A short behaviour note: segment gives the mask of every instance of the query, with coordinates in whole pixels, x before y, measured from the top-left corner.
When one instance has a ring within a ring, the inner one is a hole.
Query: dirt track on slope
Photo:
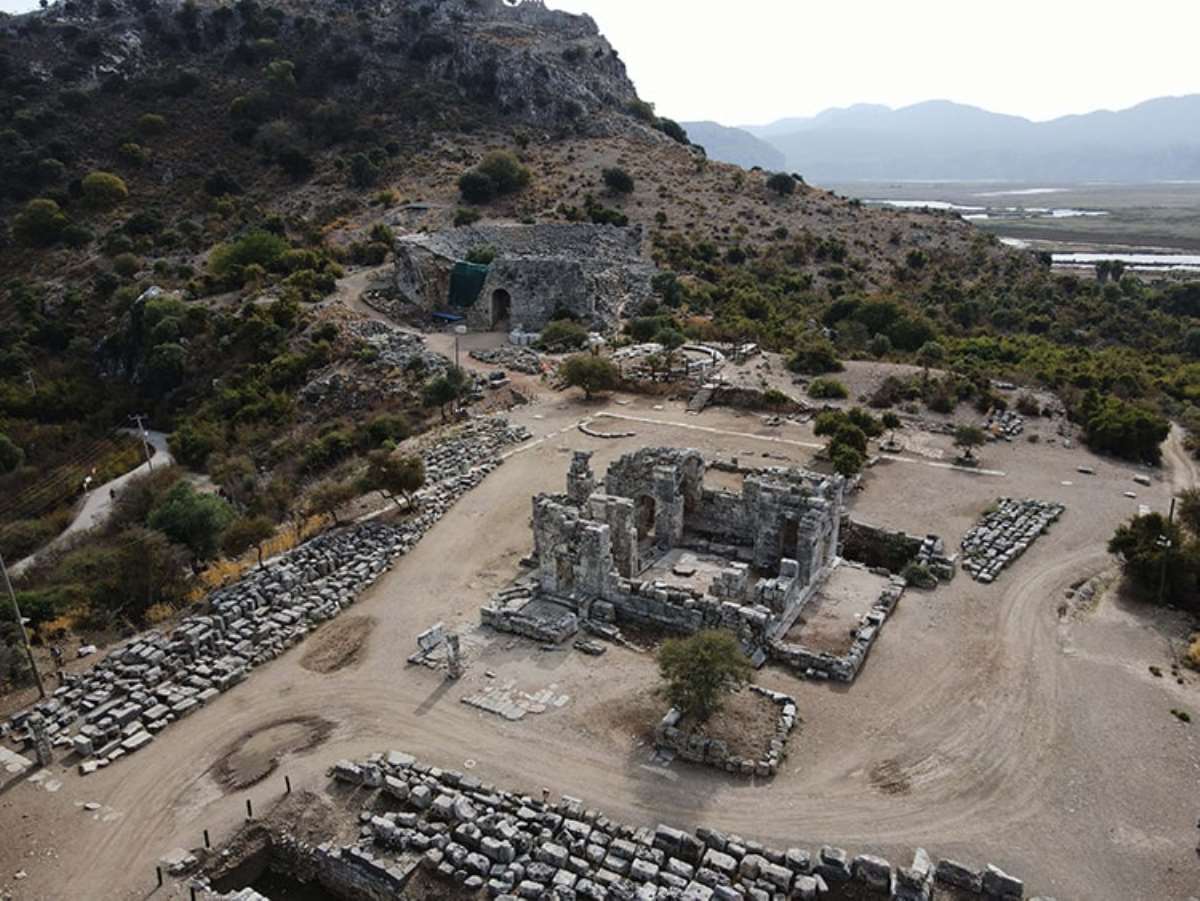
[[[886,463],[871,471],[853,513],[870,522],[943,535],[951,546],[994,497],[1004,494],[1065,501],[1065,517],[992,586],[978,585],[961,573],[948,587],[907,594],[851,689],[798,681],[777,670],[763,671],[759,681],[796,695],[805,724],[782,772],[770,783],[732,781],[684,764],[650,767],[648,747],[596,716],[620,698],[655,684],[652,657],[613,647],[599,660],[571,651],[550,651],[477,629],[479,604],[511,575],[529,547],[529,496],[560,489],[573,449],[592,449],[597,472],[618,455],[645,444],[676,444],[748,459],[765,452],[804,462],[814,439],[806,427],[767,428],[758,418],[722,410],[688,418],[678,405],[639,401],[607,408],[640,417],[635,438],[608,441],[586,437],[573,427],[581,415],[601,408],[551,394],[513,416],[533,428],[536,439],[466,497],[348,613],[376,621],[359,663],[325,674],[304,668],[305,648],[287,653],[158,738],[135,758],[83,779],[67,772],[56,795],[25,784],[0,797],[0,833],[26,814],[35,825],[0,855],[0,877],[24,867],[30,878],[15,886],[18,898],[94,897],[97,884],[112,887],[102,897],[141,899],[153,886],[153,861],[174,846],[195,846],[204,827],[218,840],[241,824],[246,796],[264,810],[281,792],[274,777],[229,798],[210,774],[232,740],[288,717],[325,717],[338,726],[317,752],[284,758],[281,768],[297,787],[323,792],[329,763],[393,747],[526,791],[568,793],[629,822],[711,825],[779,846],[833,844],[885,854],[898,863],[916,845],[981,866],[989,861],[1025,878],[1032,893],[1090,901],[1184,901],[1200,882],[1195,852],[1197,732],[1169,716],[1171,706],[1197,711],[1197,687],[1152,678],[1146,665],[1163,663],[1164,636],[1176,623],[1104,600],[1094,615],[1063,625],[1055,614],[1065,588],[1111,565],[1103,544],[1114,527],[1142,502],[1165,508],[1169,484],[1158,483],[1129,500],[1132,468],[1059,447],[989,444],[981,457],[1003,477],[953,472],[916,461]],[[459,703],[484,685],[507,681],[528,693],[550,688],[571,698],[565,706],[511,724]],[[404,664],[419,632],[440,619],[463,632],[469,672],[460,683],[446,683],[438,673]],[[120,815],[97,823],[74,805],[87,799],[102,802]],[[25,856],[32,843],[56,847],[62,857]],[[1098,471],[1093,477],[1074,472],[1083,461]],[[1168,460],[1186,470],[1169,447]]]

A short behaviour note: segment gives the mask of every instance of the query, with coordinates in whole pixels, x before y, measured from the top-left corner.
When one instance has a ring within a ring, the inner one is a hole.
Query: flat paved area
[[[832,843],[905,862],[914,845],[979,866],[989,861],[1025,878],[1031,893],[1085,901],[1182,901],[1200,889],[1196,820],[1200,813],[1200,726],[1179,724],[1168,711],[1181,706],[1200,720],[1196,679],[1184,685],[1150,675],[1149,664],[1166,667],[1170,640],[1183,632],[1182,624],[1106,597],[1092,611],[1060,619],[1064,589],[1113,565],[1103,546],[1117,524],[1144,503],[1164,510],[1171,488],[1195,483],[1195,471],[1172,445],[1172,469],[1150,489],[1133,485],[1131,467],[1043,444],[988,445],[980,454],[984,468],[1004,475],[959,472],[918,456],[879,464],[852,501],[854,515],[880,525],[941,534],[952,547],[989,503],[1002,495],[1059,500],[1068,506],[1062,520],[992,586],[979,585],[963,575],[933,592],[907,592],[856,683],[850,688],[803,682],[770,668],[758,680],[796,695],[804,722],[784,769],[773,782],[735,781],[685,764],[657,767],[628,725],[628,703],[657,681],[652,656],[613,647],[600,659],[569,650],[551,652],[477,627],[479,604],[515,575],[518,560],[530,551],[530,495],[562,489],[573,449],[593,449],[597,473],[620,454],[644,445],[678,445],[767,464],[808,460],[819,442],[806,426],[765,427],[759,417],[720,409],[689,417],[680,404],[616,398],[587,405],[544,388],[538,401],[513,413],[536,437],[465,498],[355,606],[375,622],[362,653],[344,668],[325,675],[300,666],[306,648],[323,639],[321,631],[191,717],[163,732],[148,749],[89,778],[55,765],[56,792],[26,781],[0,794],[0,890],[22,899],[170,897],[154,888],[154,862],[173,847],[196,847],[206,827],[219,842],[241,824],[247,796],[263,811],[281,794],[284,773],[295,786],[321,790],[331,762],[394,747],[507,786],[572,794],[626,822],[714,826],[780,846]],[[210,770],[233,740],[281,720],[309,715],[333,724],[324,745],[284,757],[276,774],[246,791],[227,795]],[[463,631],[469,669],[461,683],[404,662],[419,632],[439,620]],[[511,684],[513,692],[566,694],[568,702],[512,723],[459,702],[487,684]],[[607,441],[582,435],[575,423],[602,410],[629,417],[618,424],[634,437]],[[1083,462],[1097,469],[1090,477],[1074,471]]]

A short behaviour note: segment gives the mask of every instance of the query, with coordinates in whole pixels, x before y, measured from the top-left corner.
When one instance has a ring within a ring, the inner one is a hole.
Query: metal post
[[[204,846],[207,849],[211,848],[209,830],[205,829],[203,830]]]
[[[152,472],[153,468],[150,449],[147,432],[142,422],[143,418],[145,418],[144,414],[134,414],[129,417],[136,422],[142,442],[148,470]]]
[[[246,801],[247,819],[253,819],[252,800],[247,797]]]
[[[0,569],[16,620],[27,655],[30,667],[36,682],[41,698],[46,698],[46,691],[39,671],[36,662],[15,594],[2,555],[0,555]]]
[[[1166,534],[1160,537],[1160,541],[1163,551],[1157,600],[1158,606],[1162,606],[1167,572],[1167,564],[1172,542],[1169,536],[1175,509],[1175,498],[1171,497]]]
[[[161,866],[156,866],[156,870],[157,882],[158,887],[162,887],[164,883],[163,874]]]
[[[285,775],[284,779],[285,783],[286,793],[290,795],[292,788],[289,776]]]

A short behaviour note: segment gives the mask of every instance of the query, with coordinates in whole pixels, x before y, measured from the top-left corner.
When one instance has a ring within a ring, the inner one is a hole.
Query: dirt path
[[[978,585],[963,574],[935,592],[909,592],[850,690],[800,681],[770,669],[759,680],[797,696],[805,726],[783,772],[771,783],[733,781],[687,765],[658,768],[612,716],[622,699],[653,686],[655,666],[650,656],[612,647],[600,661],[569,651],[551,652],[478,629],[478,604],[511,577],[529,548],[529,497],[561,486],[573,449],[593,449],[596,471],[633,447],[668,442],[744,459],[805,461],[813,439],[806,427],[769,428],[757,417],[720,410],[689,417],[680,406],[622,397],[587,406],[551,392],[513,415],[534,431],[534,439],[465,498],[347,614],[375,620],[355,664],[324,674],[304,667],[305,648],[292,650],[160,737],[138,756],[85,779],[55,766],[58,792],[23,783],[0,797],[0,834],[20,836],[0,844],[0,879],[25,868],[16,898],[143,898],[153,886],[153,862],[174,846],[195,846],[204,827],[219,841],[242,823],[246,796],[261,810],[280,796],[284,772],[298,789],[322,791],[330,762],[395,747],[504,785],[576,795],[613,816],[641,824],[711,825],[780,846],[835,843],[900,859],[916,845],[979,865],[990,861],[1026,878],[1032,893],[1090,901],[1184,901],[1200,882],[1194,850],[1199,749],[1195,731],[1167,714],[1172,705],[1197,710],[1197,687],[1152,677],[1146,663],[1162,663],[1162,642],[1138,611],[1113,611],[1066,628],[1056,615],[1064,590],[1110,565],[1103,541],[1140,502],[1165,505],[1168,484],[1140,490],[1138,500],[1124,498],[1132,468],[1058,447],[990,444],[981,455],[1002,477],[888,463],[870,471],[854,515],[915,532],[938,531],[951,545],[998,494],[1060,499],[1069,506],[1062,520],[993,585]],[[508,682],[529,693],[552,687],[571,699],[563,708],[509,723],[459,703],[482,686]],[[418,633],[439,619],[462,632],[469,666],[463,682],[451,684],[427,669],[403,665]],[[232,797],[211,773],[233,741],[257,734],[255,758],[277,760],[278,772]],[[603,409],[639,417],[634,438],[608,441],[584,436],[574,423]],[[321,747],[300,751],[288,730],[264,734],[265,727],[300,717],[318,717],[332,725]],[[1175,487],[1196,479],[1169,449]],[[96,800],[113,818],[96,819],[76,805]],[[1074,472],[1084,459],[1097,473],[1085,478]],[[700,422],[712,430],[679,429]]]

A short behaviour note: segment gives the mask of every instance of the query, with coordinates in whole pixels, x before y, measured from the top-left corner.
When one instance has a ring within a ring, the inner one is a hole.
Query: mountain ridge
[[[816,182],[888,178],[924,179],[1027,180],[1045,179],[1145,181],[1200,178],[1200,93],[1153,98],[1123,109],[1071,114],[1040,122],[947,100],[932,100],[895,108],[870,103],[828,109],[811,117],[791,117],[760,125],[741,126],[737,129],[771,145],[783,154],[788,167]]]

